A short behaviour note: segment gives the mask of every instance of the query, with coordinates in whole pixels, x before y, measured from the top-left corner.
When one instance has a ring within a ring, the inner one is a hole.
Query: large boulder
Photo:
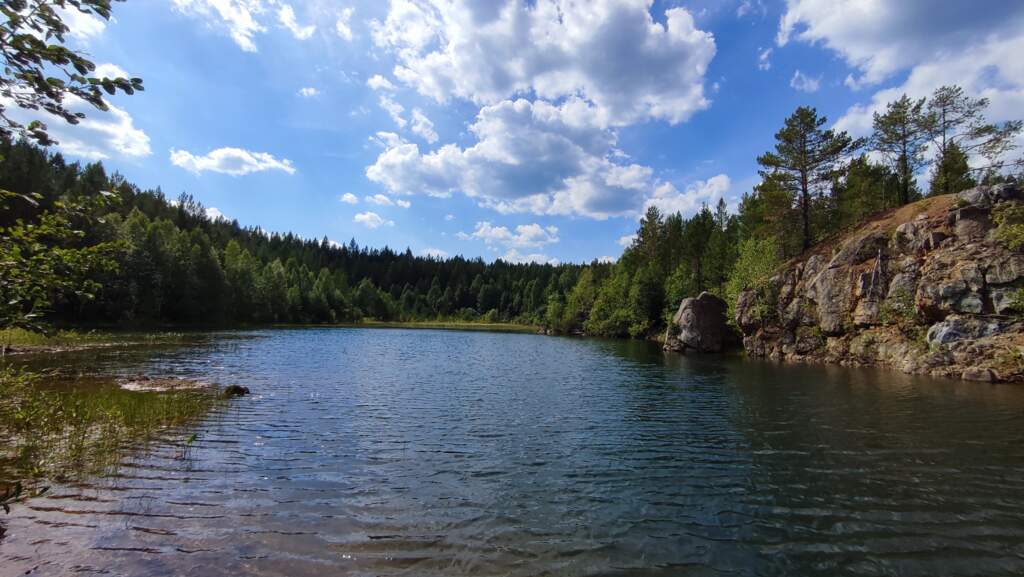
[[[727,305],[724,300],[707,292],[702,292],[697,298],[685,298],[681,303],[666,334],[665,349],[681,352],[694,351],[705,353],[721,352],[728,343],[731,335],[727,322]]]

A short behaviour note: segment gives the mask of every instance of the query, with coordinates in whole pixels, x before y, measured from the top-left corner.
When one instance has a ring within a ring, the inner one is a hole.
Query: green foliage
[[[735,318],[735,308],[738,297],[744,290],[754,290],[760,300],[766,298],[768,291],[768,279],[774,274],[780,263],[778,249],[775,243],[770,239],[749,238],[740,243],[738,251],[738,256],[727,283],[725,291],[725,299],[729,307],[728,317],[732,322]]]
[[[1008,164],[1006,155],[1016,147],[1016,138],[1024,127],[1020,119],[999,124],[987,122],[984,115],[989,103],[988,98],[973,98],[965,94],[960,86],[944,86],[935,90],[927,105],[927,112],[920,122],[935,147],[936,156],[929,194],[951,194],[974,185],[975,179],[970,175],[973,171],[968,164],[968,159],[975,156],[987,164],[976,168],[986,171],[998,171]]]
[[[946,146],[945,152],[941,154],[934,167],[929,190],[931,195],[955,193],[975,186],[976,182],[972,176],[967,156],[956,143],[951,143]]]
[[[15,327],[41,332],[47,330],[41,319],[55,299],[73,297],[89,300],[101,286],[94,280],[94,275],[116,269],[116,263],[111,256],[117,248],[117,243],[90,243],[86,233],[81,227],[90,225],[89,212],[106,205],[107,198],[105,193],[88,200],[68,199],[54,200],[52,209],[39,212],[35,217],[27,220],[18,219],[8,224],[0,224],[0,329]],[[0,189],[0,212],[8,212],[16,201],[38,206],[39,194],[19,194]]]
[[[1012,250],[1017,250],[1024,246],[1024,204],[1017,202],[1011,202],[997,206],[992,213],[993,219],[997,226],[995,234],[997,239],[1005,244]]]
[[[898,205],[905,205],[920,197],[916,187],[915,173],[926,164],[925,156],[930,136],[926,120],[925,107],[926,99],[911,100],[905,93],[898,100],[888,103],[885,113],[874,112],[873,117],[873,134],[870,140],[871,148],[881,154],[896,182]]]
[[[820,236],[820,232],[813,229],[814,214],[813,200],[823,187],[829,186],[837,174],[843,170],[842,160],[862,145],[864,141],[851,138],[845,131],[837,132],[832,129],[824,129],[828,118],[818,115],[816,109],[809,107],[800,107],[784,121],[784,127],[775,135],[776,143],[774,149],[759,156],[757,161],[762,167],[761,175],[766,178],[770,175],[776,182],[792,192],[795,199],[802,225],[801,246],[806,251]]]
[[[128,94],[143,90],[142,80],[138,78],[111,78],[95,76],[96,65],[82,52],[64,47],[65,35],[71,31],[63,17],[64,11],[73,11],[110,20],[112,0],[5,0],[0,6],[4,18],[0,25],[0,57],[4,61],[0,78],[0,93],[17,107],[28,110],[45,112],[70,124],[77,124],[86,114],[73,110],[66,103],[67,97],[76,97],[100,110],[109,110],[103,94],[112,95],[121,92]],[[16,134],[44,145],[52,144],[45,124],[38,120],[23,124],[10,118],[5,103],[0,105],[0,136],[8,138]]]
[[[186,194],[171,202],[158,190],[142,191],[118,176],[108,177],[100,164],[68,165],[59,154],[49,154],[29,143],[0,140],[0,188],[14,191],[1,197],[0,232],[5,238],[0,248],[3,312],[6,325],[42,324],[44,320],[65,324],[95,323],[120,325],[353,322],[363,319],[419,321],[467,320],[489,315],[497,322],[542,324],[550,295],[556,292],[564,296],[573,289],[582,266],[570,264],[558,266],[470,260],[458,257],[443,260],[417,257],[410,252],[360,247],[353,241],[346,245],[241,227],[235,222],[208,219],[202,206]]]

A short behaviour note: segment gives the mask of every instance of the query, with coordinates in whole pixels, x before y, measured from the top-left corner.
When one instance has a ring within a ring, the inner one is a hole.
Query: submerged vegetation
[[[13,479],[71,479],[116,469],[126,449],[144,444],[166,429],[186,425],[207,414],[218,401],[214,389],[196,389],[159,392],[140,392],[125,390],[112,383],[75,383],[65,386],[51,386],[46,376],[9,366],[0,367],[0,452],[0,482],[14,487]]]

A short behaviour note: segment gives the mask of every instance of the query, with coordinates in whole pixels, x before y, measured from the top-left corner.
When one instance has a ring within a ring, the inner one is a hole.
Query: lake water
[[[171,431],[147,453],[127,459],[116,475],[75,486],[61,486],[0,518],[8,533],[0,545],[0,575],[289,575],[531,576],[638,575],[1024,575],[1024,388],[932,380],[879,371],[776,365],[729,357],[686,357],[665,353],[646,343],[545,337],[537,335],[425,330],[307,329],[225,335],[191,345],[126,351],[102,350],[56,357],[53,361],[85,371],[181,375],[247,385],[254,391],[200,423],[192,450],[183,450],[183,431]]]

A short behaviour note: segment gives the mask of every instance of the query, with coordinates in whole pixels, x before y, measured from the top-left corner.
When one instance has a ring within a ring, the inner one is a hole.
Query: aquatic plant
[[[46,375],[7,366],[0,368],[0,443],[5,449],[0,455],[0,484],[14,485],[14,479],[47,479],[61,480],[116,470],[126,450],[145,444],[162,431],[187,425],[207,414],[219,402],[213,390],[179,390],[163,392],[124,390],[112,383],[84,386],[73,384],[55,388]]]

